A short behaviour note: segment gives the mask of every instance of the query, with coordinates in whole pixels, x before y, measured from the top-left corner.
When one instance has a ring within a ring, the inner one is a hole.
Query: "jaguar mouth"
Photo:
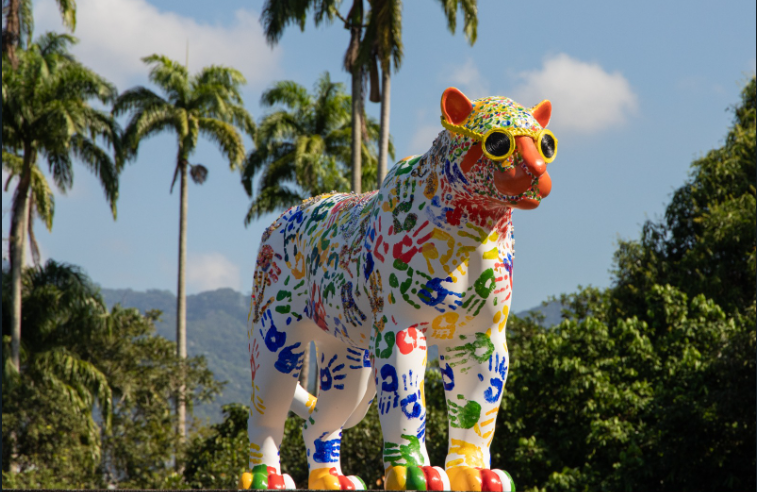
[[[538,153],[532,139],[527,137],[516,137],[516,143],[521,159],[516,159],[516,164],[504,170],[498,170],[493,173],[494,187],[511,203],[514,208],[525,209],[533,209],[539,206],[541,199],[547,197],[551,191],[552,184],[551,179],[546,169],[546,164]]]
[[[524,166],[514,166],[506,171],[495,171],[493,174],[494,185],[498,192],[515,208],[527,210],[538,207],[542,199],[546,197],[550,194],[552,185],[551,179],[549,175],[546,171],[538,178],[530,174]]]

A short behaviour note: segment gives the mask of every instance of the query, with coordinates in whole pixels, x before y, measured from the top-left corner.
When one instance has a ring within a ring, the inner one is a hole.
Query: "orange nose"
[[[527,136],[519,136],[515,138],[517,148],[524,160],[529,171],[536,177],[540,177],[546,170],[546,164],[539,153],[533,140],[533,139]]]

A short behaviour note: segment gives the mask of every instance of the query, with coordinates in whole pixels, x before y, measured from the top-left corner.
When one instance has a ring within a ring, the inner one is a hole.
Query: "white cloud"
[[[482,76],[477,66],[472,58],[468,58],[464,64],[448,65],[443,73],[443,81],[456,87],[462,91],[468,98],[472,100],[484,97],[490,96],[489,83],[487,79]]]
[[[256,13],[248,10],[237,10],[233,25],[197,23],[194,19],[170,12],[164,12],[144,0],[78,0],[77,5],[77,26],[74,35],[81,40],[73,49],[78,59],[117,85],[120,91],[146,79],[147,69],[141,58],[156,53],[184,63],[189,42],[189,73],[212,64],[231,66],[241,71],[251,85],[257,86],[267,83],[278,71],[279,49],[271,50],[266,44]],[[64,32],[56,3],[52,0],[41,0],[34,3],[37,35],[50,30]]]
[[[622,124],[638,109],[638,97],[633,91],[627,79],[619,72],[609,73],[596,63],[589,63],[574,59],[566,54],[559,54],[555,56],[546,58],[541,69],[523,72],[517,76],[523,81],[512,93],[515,100],[526,106],[534,105],[544,99],[549,99],[553,104],[553,117],[550,123],[551,128],[557,127],[562,132],[589,133]]]
[[[214,253],[196,254],[190,253],[188,257],[186,270],[188,290],[198,292],[217,289],[226,287],[241,291],[241,277],[239,267],[233,263],[220,253]]]

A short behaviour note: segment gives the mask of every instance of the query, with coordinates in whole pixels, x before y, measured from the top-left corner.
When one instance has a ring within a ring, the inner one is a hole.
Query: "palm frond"
[[[144,109],[159,106],[165,106],[170,104],[166,100],[149,89],[142,86],[137,86],[120,94],[113,105],[112,112],[114,116],[119,116],[129,111],[137,109]]]
[[[123,133],[123,144],[124,150],[129,158],[135,157],[140,143],[145,139],[169,129],[175,130],[180,139],[181,133],[184,129],[174,107],[169,104],[156,105],[145,108],[141,108],[132,114],[132,116]]]
[[[154,54],[141,59],[151,67],[149,77],[151,81],[163,89],[168,96],[168,100],[175,105],[185,105],[189,100],[189,94],[190,90],[188,73],[186,68],[178,62],[174,61],[163,55],[158,55]]]
[[[267,42],[272,46],[278,43],[287,25],[292,24],[299,26],[300,30],[304,31],[308,11],[311,5],[311,0],[268,0],[263,8],[260,21],[263,26]]]
[[[463,12],[463,31],[470,44],[473,45],[477,38],[477,0],[438,0],[447,18],[449,31],[454,34],[456,30],[457,18],[457,12],[458,8]]]
[[[72,31],[74,31],[76,27],[76,4],[75,0],[57,0],[59,8],[64,25]]]
[[[252,221],[267,213],[274,212],[283,208],[285,209],[301,203],[305,197],[295,191],[276,185],[262,191],[251,203],[250,207],[244,221],[245,226],[249,225]]]
[[[114,219],[116,218],[116,204],[118,197],[119,180],[115,164],[108,153],[101,148],[89,138],[79,134],[71,138],[71,150],[85,166],[89,168],[92,173],[99,178],[105,194],[106,199],[109,201]]]
[[[261,96],[260,103],[263,107],[268,107],[280,104],[285,106],[293,110],[301,110],[309,107],[312,103],[310,95],[304,87],[293,81],[280,81],[275,83],[273,87],[263,92]]]
[[[44,175],[41,171],[39,167],[35,166],[32,168],[31,181],[31,191],[33,195],[33,205],[39,218],[44,222],[47,229],[51,232],[52,228],[55,206],[54,195]]]
[[[52,56],[60,57],[70,62],[75,62],[75,59],[69,51],[69,46],[77,43],[78,39],[72,35],[63,33],[48,32],[36,38],[35,45],[37,46],[31,49],[36,49],[43,58],[49,58]]]
[[[245,157],[245,152],[241,137],[234,127],[228,123],[211,118],[198,118],[200,132],[219,146],[228,159],[232,169],[237,169]]]

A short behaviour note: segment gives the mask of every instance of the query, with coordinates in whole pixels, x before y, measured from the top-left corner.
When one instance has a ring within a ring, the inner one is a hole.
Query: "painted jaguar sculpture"
[[[552,188],[546,165],[556,157],[557,141],[547,127],[551,114],[551,103],[546,100],[528,109],[505,97],[489,97],[472,101],[456,88],[447,88],[441,97],[442,130],[426,155],[404,158],[390,171],[378,190],[360,195],[335,193],[311,198],[285,212],[265,231],[257,260],[248,328],[252,385],[249,422],[250,470],[240,480],[239,488],[270,489],[295,488],[292,479],[280,470],[279,450],[289,407],[306,418],[303,433],[309,467],[309,488],[339,490],[366,489],[360,478],[344,475],[340,466],[341,429],[357,424],[376,399],[383,435],[383,453],[386,490],[514,490],[513,481],[505,471],[490,469],[490,449],[509,364],[505,330],[511,300],[513,276],[513,209],[535,209]],[[437,344],[449,418],[448,453],[443,468],[430,464],[425,445],[425,402],[423,384],[427,361],[427,346]],[[319,394],[317,400],[297,384],[305,349],[314,339],[318,350]]]

